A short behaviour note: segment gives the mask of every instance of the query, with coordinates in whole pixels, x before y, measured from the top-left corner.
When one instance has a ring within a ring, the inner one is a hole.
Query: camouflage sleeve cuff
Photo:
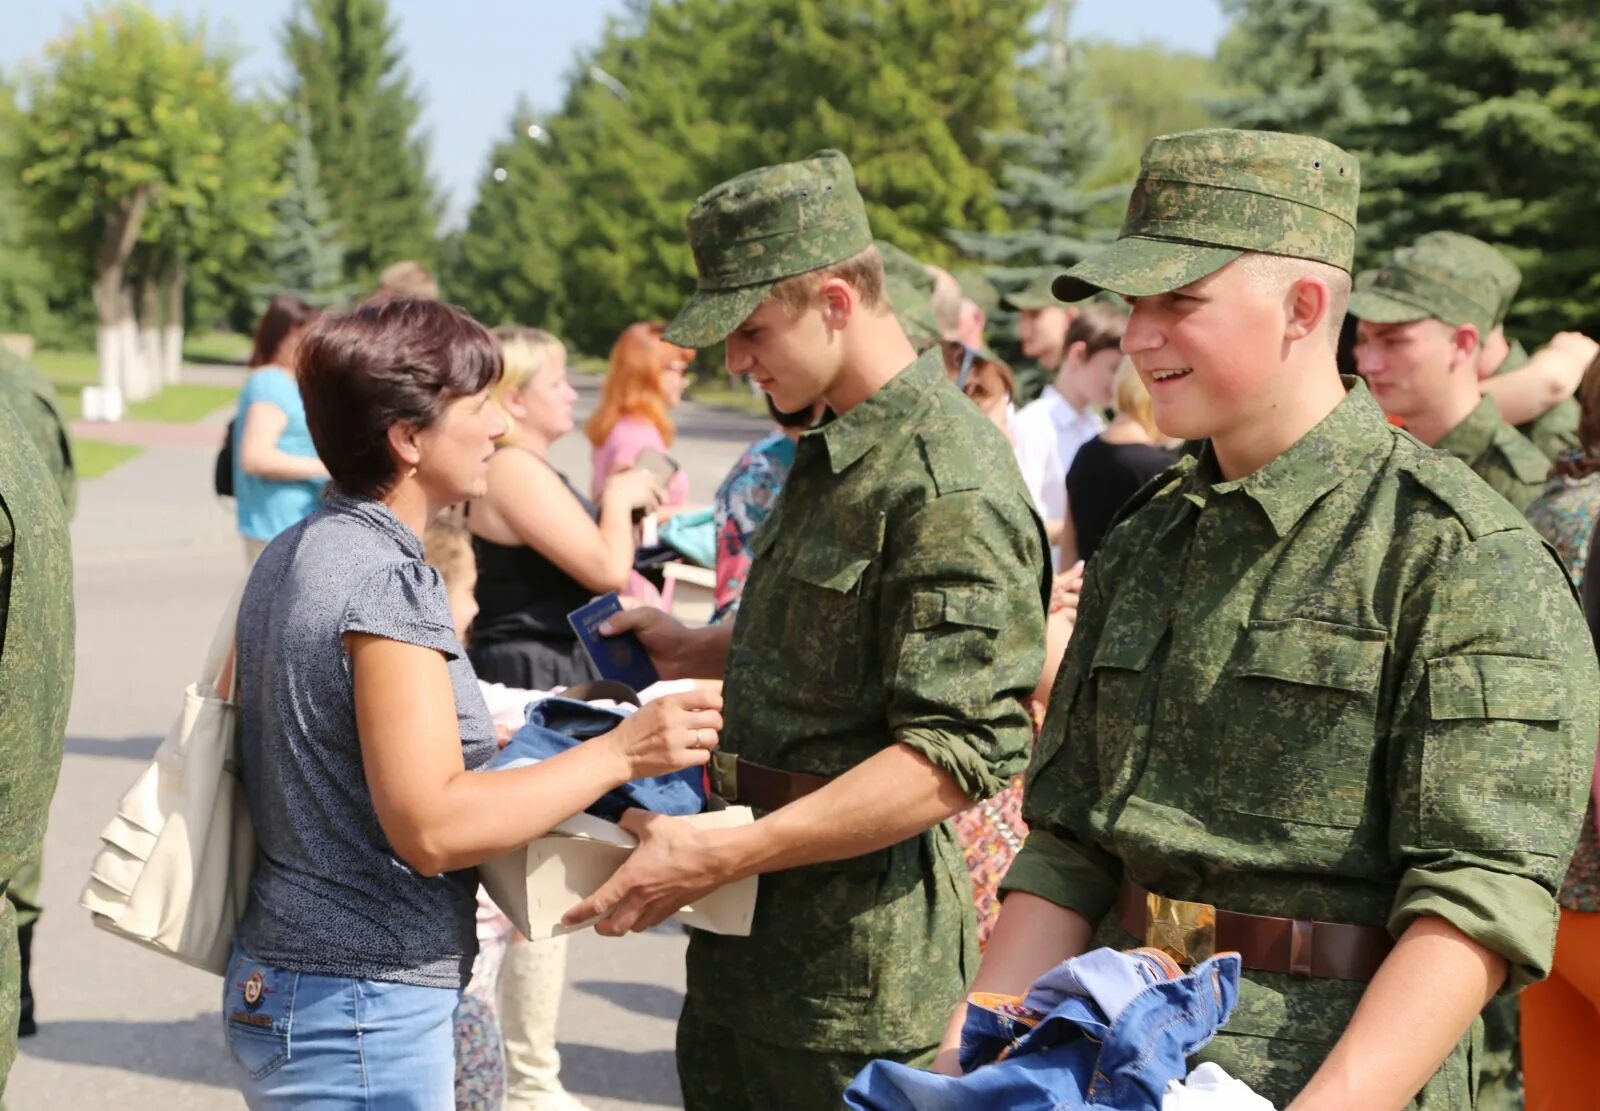
[[[996,765],[992,764],[958,733],[929,727],[913,727],[896,731],[895,740],[916,751],[936,767],[950,776],[967,797],[976,803],[994,796],[1004,790],[1013,775],[1021,772],[1027,763],[1025,754]]]
[[[1557,904],[1548,890],[1530,879],[1484,868],[1462,867],[1441,871],[1412,868],[1404,872],[1388,923],[1389,933],[1397,939],[1418,917],[1435,916],[1447,922],[1476,943],[1502,956],[1507,961],[1507,976],[1499,994],[1511,994],[1547,977],[1552,963],[1558,916]]]
[[[1018,890],[1082,914],[1095,928],[1113,905],[1120,879],[1078,845],[1041,829],[1032,829],[1000,885],[1002,895]]]

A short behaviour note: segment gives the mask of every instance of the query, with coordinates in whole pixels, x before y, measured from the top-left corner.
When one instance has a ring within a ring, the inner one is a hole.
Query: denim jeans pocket
[[[294,999],[299,977],[298,973],[277,968],[258,961],[236,945],[224,985],[223,1014],[226,1041],[234,1058],[253,1080],[260,1080],[282,1066],[290,1057]]]

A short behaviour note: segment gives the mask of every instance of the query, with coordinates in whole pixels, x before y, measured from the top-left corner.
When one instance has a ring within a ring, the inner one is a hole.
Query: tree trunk
[[[180,260],[167,269],[163,277],[163,287],[165,306],[163,330],[163,384],[170,385],[179,383],[181,377],[182,355],[185,333],[183,304],[186,279],[185,268]]]
[[[138,374],[129,380],[128,401],[144,400],[159,392],[164,359],[160,313],[161,304],[160,289],[157,279],[152,274],[144,274],[137,281],[137,316]]]
[[[122,392],[133,371],[130,361],[137,358],[137,345],[126,342],[131,328],[131,299],[124,287],[126,264],[136,242],[149,199],[149,188],[141,188],[131,196],[121,212],[107,219],[102,243],[96,257],[96,279],[93,290],[98,319],[97,346],[100,363],[100,386],[108,392]]]

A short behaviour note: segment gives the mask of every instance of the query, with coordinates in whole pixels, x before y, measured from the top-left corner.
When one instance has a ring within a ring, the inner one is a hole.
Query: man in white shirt
[[[1105,409],[1111,404],[1114,375],[1122,357],[1120,347],[1126,315],[1109,303],[1095,302],[1085,307],[1067,330],[1060,367],[1052,384],[1018,414],[1015,431],[1015,453],[1027,487],[1046,523],[1057,570],[1076,561],[1077,556],[1066,504],[1065,476],[1079,447],[1103,431]]]

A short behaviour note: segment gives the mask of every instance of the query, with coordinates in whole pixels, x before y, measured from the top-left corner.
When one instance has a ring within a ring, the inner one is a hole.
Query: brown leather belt
[[[1244,967],[1258,971],[1287,974],[1297,979],[1370,980],[1394,945],[1386,930],[1345,924],[1238,913],[1154,895],[1133,881],[1124,878],[1115,910],[1123,928],[1146,944],[1169,949],[1151,936],[1162,932],[1158,925],[1153,929],[1152,908],[1165,921],[1167,908],[1177,908],[1177,916],[1192,910],[1209,923],[1214,916],[1214,952],[1237,951]],[[1175,953],[1181,960],[1211,955]]]
[[[830,781],[830,777],[778,770],[747,761],[732,754],[713,752],[709,772],[712,791],[726,802],[743,804],[766,810],[775,810],[815,791]]]

